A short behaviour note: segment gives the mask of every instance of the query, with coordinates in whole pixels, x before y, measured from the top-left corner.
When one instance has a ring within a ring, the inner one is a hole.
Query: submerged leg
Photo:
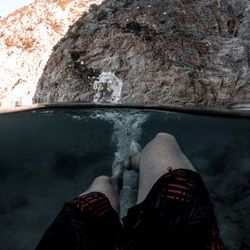
[[[159,133],[145,147],[142,151],[135,154],[131,152],[129,157],[130,161],[127,165],[139,172],[138,205],[130,211],[124,221],[124,230],[126,230],[124,245],[129,241],[133,246],[132,249],[200,249],[198,250],[213,249],[224,250],[223,242],[220,239],[219,232],[209,195],[201,178],[191,163],[183,153],[172,135],[164,133]]]
[[[105,195],[109,200],[114,210],[119,213],[119,193],[122,187],[123,170],[123,166],[121,162],[117,162],[113,167],[113,175],[110,177],[104,175],[96,178],[94,180],[88,189],[82,194],[79,196],[85,195],[92,192],[99,192]]]
[[[158,133],[153,140],[150,141],[141,152],[135,155],[134,160],[132,157],[131,164],[135,170],[139,169],[139,182],[138,195],[137,204],[144,200],[156,181],[164,174],[171,170],[182,168],[191,170],[196,171],[191,163],[181,150],[174,136],[166,133]]]
[[[95,179],[90,186],[84,193],[65,204],[62,210],[43,236],[36,249],[41,250],[53,249],[56,250],[66,250],[107,249],[114,249],[122,229],[118,214],[119,210],[119,192],[122,185],[122,181],[123,167],[121,163],[117,163],[113,168],[113,174],[111,177],[105,176],[101,176]]]

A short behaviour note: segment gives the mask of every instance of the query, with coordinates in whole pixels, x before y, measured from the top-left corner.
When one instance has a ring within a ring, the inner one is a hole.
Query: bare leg
[[[109,200],[111,204],[115,211],[119,213],[119,193],[122,186],[123,167],[122,163],[119,162],[113,166],[113,174],[111,177],[105,176],[100,176],[95,179],[94,180],[88,189],[82,194],[80,196],[93,192],[99,192],[104,194]]]
[[[168,172],[170,168],[173,170],[181,168],[184,168],[196,171],[191,163],[183,153],[180,148],[175,139],[172,135],[164,133],[160,133],[155,136],[155,138],[148,143],[142,151],[141,153],[134,155],[135,159],[131,158],[131,165],[135,170],[139,169],[139,183],[137,203],[141,202],[144,200],[156,181],[164,174]]]

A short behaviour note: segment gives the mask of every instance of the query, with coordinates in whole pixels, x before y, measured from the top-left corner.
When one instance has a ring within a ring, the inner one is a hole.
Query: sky
[[[3,17],[4,17],[13,11],[17,9],[34,1],[35,0],[0,0],[0,16]]]

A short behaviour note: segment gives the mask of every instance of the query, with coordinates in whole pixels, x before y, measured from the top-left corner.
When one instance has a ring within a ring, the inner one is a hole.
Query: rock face
[[[88,11],[89,5],[95,3],[100,4],[102,0],[91,0],[87,1],[75,0],[37,0],[37,1],[16,11],[5,18],[0,20],[0,107],[11,107],[24,104],[31,104],[38,80],[42,73],[44,67],[51,53],[53,46],[64,36],[68,29],[84,12]]]
[[[153,0],[122,0],[118,1],[108,0],[99,6],[93,5],[90,13],[80,18],[69,30],[66,35],[54,49],[41,77],[33,101],[45,103],[78,101],[87,102],[113,102],[127,103],[195,105],[216,106],[225,106],[233,103],[248,102],[250,98],[250,51],[249,47],[250,35],[250,2],[246,0],[211,0]]]

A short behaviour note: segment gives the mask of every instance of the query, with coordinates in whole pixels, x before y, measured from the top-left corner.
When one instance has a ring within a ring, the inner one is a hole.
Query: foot
[[[130,147],[130,151],[128,156],[124,164],[127,170],[132,170],[132,169],[138,172],[139,170],[140,162],[140,158],[142,149],[140,145],[134,141],[132,141]]]

